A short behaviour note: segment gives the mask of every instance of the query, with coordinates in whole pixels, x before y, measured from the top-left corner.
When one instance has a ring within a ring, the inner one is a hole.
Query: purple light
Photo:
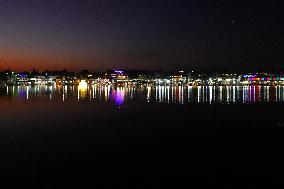
[[[27,75],[25,74],[19,74],[19,77],[22,78],[27,78]]]
[[[118,70],[116,71],[114,72],[118,74],[123,74],[123,71]]]
[[[257,75],[243,75],[244,78],[252,78],[257,77]]]
[[[18,97],[21,98],[25,98],[27,93],[26,92],[23,88],[20,88],[18,92]]]
[[[113,90],[112,93],[112,98],[115,103],[117,106],[121,106],[124,102],[125,98],[124,100],[124,91],[119,89],[115,90]]]

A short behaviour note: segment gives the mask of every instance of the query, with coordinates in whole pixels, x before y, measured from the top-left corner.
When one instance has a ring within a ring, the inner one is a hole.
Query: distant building
[[[179,71],[176,73],[173,74],[175,75],[171,75],[170,78],[170,82],[173,84],[183,84],[187,83],[187,76],[185,72],[186,71]]]
[[[117,70],[115,71],[111,74],[111,78],[112,82],[117,83],[124,83],[129,81],[128,77],[124,72],[124,71]]]
[[[241,77],[242,83],[247,84],[280,84],[284,84],[284,76],[279,74],[260,73],[259,73],[254,73],[256,74],[246,74],[242,75],[242,79]]]

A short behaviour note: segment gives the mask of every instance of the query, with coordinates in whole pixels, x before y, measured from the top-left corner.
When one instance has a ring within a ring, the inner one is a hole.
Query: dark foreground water
[[[87,175],[98,174],[108,176],[127,176],[131,175],[142,176],[208,176],[208,182],[213,182],[217,179],[223,179],[224,175],[231,177],[238,176],[256,177],[261,176],[275,177],[273,169],[278,167],[283,144],[284,108],[282,101],[283,91],[271,88],[265,93],[266,87],[260,87],[260,93],[255,92],[247,97],[253,101],[243,101],[244,97],[229,93],[229,101],[218,100],[206,101],[198,100],[200,95],[207,99],[210,94],[199,93],[198,89],[193,89],[191,98],[196,100],[189,101],[187,97],[183,101],[176,100],[170,95],[169,100],[160,100],[155,94],[155,89],[149,94],[145,85],[145,90],[139,89],[132,91],[132,97],[127,88],[116,88],[105,91],[97,92],[87,89],[79,90],[75,87],[58,88],[52,87],[11,87],[1,89],[0,96],[0,171],[1,175],[38,175],[42,176],[57,175]],[[211,99],[227,99],[227,94],[216,90]],[[233,94],[248,94],[242,90]],[[180,94],[175,89],[174,94]],[[269,97],[261,95],[268,93]],[[274,147],[278,148],[275,152]]]

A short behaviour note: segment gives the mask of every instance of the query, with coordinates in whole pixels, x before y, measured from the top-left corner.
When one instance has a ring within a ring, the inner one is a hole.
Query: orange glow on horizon
[[[59,70],[66,69],[71,71],[79,69],[79,65],[74,64],[79,62],[77,61],[63,57],[54,57],[50,56],[34,55],[30,54],[30,55],[11,52],[0,49],[0,71],[6,70],[11,69],[9,70],[20,71],[31,71],[35,69],[39,71],[50,70]]]

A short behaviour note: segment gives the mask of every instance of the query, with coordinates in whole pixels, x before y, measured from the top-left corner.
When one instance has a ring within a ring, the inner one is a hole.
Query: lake
[[[233,176],[271,176],[271,166],[265,163],[273,160],[265,158],[265,154],[272,154],[271,146],[283,143],[284,103],[284,94],[283,87],[262,86],[228,87],[146,86],[125,87],[113,86],[97,86],[83,88],[72,86],[13,86],[0,88],[0,156],[1,175],[21,175],[41,176],[89,174],[98,173],[102,175],[164,175],[171,176],[204,175],[213,180],[219,177],[220,173]]]
[[[82,87],[72,86],[12,86],[0,89],[0,96],[9,98],[12,100],[23,100],[25,101],[38,100],[42,101],[47,100],[54,102],[71,100],[72,101],[103,101],[112,103],[118,106],[126,105],[133,102],[154,103],[185,104],[198,103],[221,104],[229,104],[242,103],[246,104],[259,103],[278,103],[284,101],[284,86],[206,86],[200,86],[196,87],[188,86],[157,86],[149,85],[127,86],[95,85]]]

